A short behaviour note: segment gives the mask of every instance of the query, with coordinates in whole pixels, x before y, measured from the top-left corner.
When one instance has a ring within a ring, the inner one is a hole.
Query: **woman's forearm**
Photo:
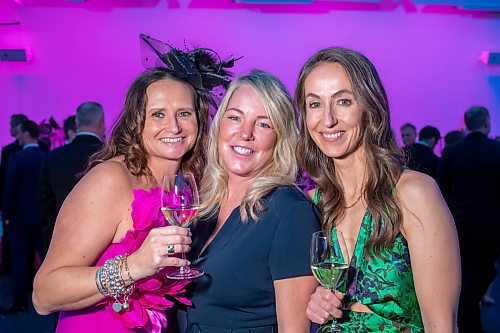
[[[65,310],[75,310],[85,308],[95,304],[105,298],[97,288],[95,277],[96,271],[101,267],[62,267],[47,273],[39,272],[35,278],[33,296],[33,304],[38,313],[45,314]]]
[[[422,311],[422,318],[424,329],[426,333],[443,332],[458,333],[458,329],[456,319],[456,313],[447,313],[439,310],[431,313],[428,311]]]

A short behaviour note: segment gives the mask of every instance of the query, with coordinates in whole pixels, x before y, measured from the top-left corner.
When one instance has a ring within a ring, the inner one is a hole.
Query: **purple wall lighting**
[[[437,126],[442,134],[463,127],[463,112],[472,105],[484,105],[491,111],[492,135],[500,135],[500,66],[492,64],[490,58],[500,51],[500,10],[493,9],[483,0],[476,1],[483,8],[469,9],[470,1],[409,0],[335,1],[311,0],[309,4],[292,4],[275,1],[271,4],[234,2],[230,0],[88,0],[81,2],[54,0],[0,0],[0,50],[26,50],[26,61],[0,61],[0,145],[10,142],[8,127],[10,114],[23,113],[38,122],[54,117],[59,124],[82,102],[92,100],[102,103],[106,112],[106,121],[109,129],[122,108],[125,92],[134,77],[143,70],[138,37],[140,32],[161,39],[177,47],[205,46],[217,50],[221,57],[244,56],[233,69],[238,75],[255,68],[269,71],[281,79],[293,93],[298,72],[305,60],[320,48],[330,46],[344,46],[360,51],[372,60],[379,71],[389,96],[392,113],[392,124],[399,138],[399,127],[409,121],[419,128],[428,125]],[[481,55],[483,50],[491,50],[487,57]]]

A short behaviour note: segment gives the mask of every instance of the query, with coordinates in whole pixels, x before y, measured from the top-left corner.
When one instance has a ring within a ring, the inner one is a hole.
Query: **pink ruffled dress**
[[[184,287],[190,282],[186,280],[182,281],[169,280],[165,276],[172,268],[166,268],[155,275],[138,281],[135,289],[129,298],[129,311],[115,312],[112,308],[114,298],[107,298],[103,301],[91,307],[75,311],[67,311],[61,312],[56,333],[70,333],[89,332],[93,333],[110,332],[118,333],[127,332],[139,332],[160,333],[167,325],[166,311],[174,306],[174,299],[186,305],[191,304],[184,296]],[[141,245],[152,228],[168,225],[160,211],[160,188],[153,188],[149,192],[142,190],[134,190],[134,200],[132,204],[132,216],[134,229],[128,231],[120,243],[113,243],[102,253],[95,265],[100,267],[108,259],[124,253],[130,254],[136,251]]]

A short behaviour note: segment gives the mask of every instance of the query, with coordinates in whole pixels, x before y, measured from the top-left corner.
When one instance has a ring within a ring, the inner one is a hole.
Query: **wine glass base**
[[[317,330],[317,333],[333,333],[342,332],[342,331],[341,327],[337,326],[326,325],[321,327]]]
[[[182,272],[179,270],[173,272],[166,275],[166,277],[170,279],[177,280],[193,279],[202,276],[204,273],[204,271],[199,269],[194,268],[190,268],[189,272]]]

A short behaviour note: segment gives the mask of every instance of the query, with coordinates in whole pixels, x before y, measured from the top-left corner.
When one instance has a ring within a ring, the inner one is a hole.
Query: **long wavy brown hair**
[[[371,236],[364,253],[370,256],[372,252],[377,255],[392,244],[402,225],[402,209],[396,194],[396,184],[402,174],[401,155],[390,126],[390,114],[387,96],[378,74],[373,64],[363,55],[353,50],[336,47],[321,49],[305,63],[300,72],[295,93],[296,101],[301,117],[300,133],[302,138],[297,150],[297,157],[300,164],[317,184],[321,194],[318,205],[323,214],[322,227],[329,234],[334,226],[344,217],[346,210],[346,203],[342,186],[336,176],[335,164],[332,158],[324,154],[315,143],[309,133],[306,125],[305,80],[313,69],[321,63],[327,62],[339,64],[343,67],[349,77],[355,98],[361,106],[362,111],[361,122],[361,136],[358,144],[363,147],[366,154],[366,184],[362,190],[364,200],[375,223],[374,232]]]
[[[198,131],[197,139],[194,147],[184,155],[181,161],[181,171],[192,172],[199,183],[206,163],[205,153],[208,136],[208,115],[209,105],[207,100],[186,81],[176,78],[166,68],[154,68],[144,72],[136,78],[128,90],[123,110],[113,127],[109,140],[101,150],[92,156],[87,171],[96,165],[117,156],[124,156],[124,162],[130,173],[137,177],[144,176],[151,180],[152,173],[148,165],[148,156],[141,136],[145,125],[147,97],[146,90],[152,83],[162,80],[173,80],[187,84],[193,89]]]

